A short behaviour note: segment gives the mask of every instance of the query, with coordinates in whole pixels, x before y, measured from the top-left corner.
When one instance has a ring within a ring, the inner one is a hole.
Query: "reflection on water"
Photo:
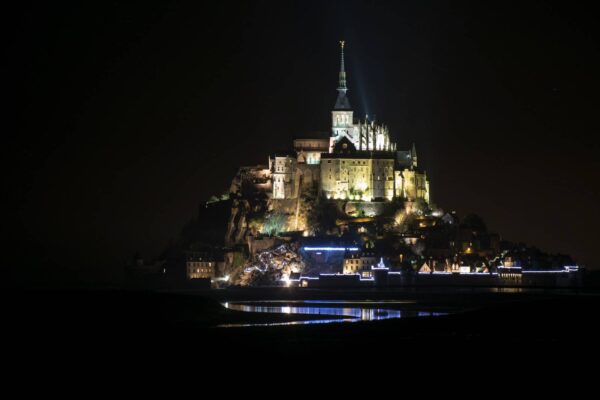
[[[361,300],[357,301],[351,300],[262,300],[253,302],[251,301],[243,302],[243,304],[275,304],[279,303],[288,304],[339,304],[362,305],[396,304],[414,304],[417,302],[413,300]]]
[[[309,320],[251,324],[232,324],[220,325],[220,327],[270,326],[316,324],[339,322],[371,321],[398,318],[446,315],[446,313],[439,312],[408,310],[399,310],[383,308],[342,306],[346,304],[352,305],[363,304],[376,305],[412,303],[403,301],[365,301],[361,302],[349,301],[325,301],[307,300],[305,301],[278,301],[250,302],[246,303],[240,302],[227,302],[222,304],[227,308],[233,310],[247,312],[313,315],[321,315],[325,317],[338,317],[334,318],[313,319]],[[275,303],[281,303],[287,305],[272,305]],[[329,305],[342,305],[339,307],[333,307]],[[315,304],[327,304],[321,307]],[[313,304],[315,305],[302,305],[304,304]]]
[[[319,319],[317,320],[289,321],[287,322],[261,323],[237,324],[225,324],[216,326],[222,328],[243,327],[258,327],[277,326],[296,325],[319,324],[323,324],[341,322],[348,322],[351,320],[343,319]]]

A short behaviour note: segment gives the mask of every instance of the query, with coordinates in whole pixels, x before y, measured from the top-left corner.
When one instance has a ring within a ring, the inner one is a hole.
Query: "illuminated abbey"
[[[269,159],[269,171],[271,175],[273,199],[296,199],[305,188],[317,187],[320,194],[329,199],[335,199],[361,201],[390,201],[396,198],[414,201],[419,199],[429,203],[429,183],[425,172],[418,168],[415,146],[408,150],[397,150],[396,143],[391,141],[387,126],[378,124],[366,117],[362,120],[356,119],[349,100],[344,61],[344,42],[341,41],[341,58],[337,98],[332,114],[331,135],[329,139],[297,139],[294,143],[295,155],[275,156]]]
[[[228,192],[212,197],[199,210],[199,217],[182,230],[182,243],[173,247],[184,249],[182,256],[149,265],[136,259],[136,271],[151,270],[163,275],[170,268],[175,271],[185,270],[188,283],[203,281],[210,287],[280,285],[302,287],[338,287],[361,288],[459,285],[476,286],[558,286],[577,285],[580,278],[579,268],[570,257],[562,255],[551,256],[532,248],[502,240],[500,235],[488,231],[482,219],[472,213],[461,220],[455,211],[446,212],[430,202],[430,188],[426,173],[419,168],[415,146],[407,150],[399,150],[391,138],[387,127],[368,118],[356,119],[349,99],[344,60],[344,42],[341,42],[341,57],[337,99],[331,112],[331,133],[295,139],[290,153],[270,155],[268,165],[241,166],[232,180]]]

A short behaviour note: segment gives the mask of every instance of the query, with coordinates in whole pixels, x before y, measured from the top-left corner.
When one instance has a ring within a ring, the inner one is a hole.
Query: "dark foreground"
[[[84,348],[130,351],[143,349],[150,353],[157,351],[187,351],[205,355],[216,354],[224,357],[269,354],[308,357],[315,355],[377,356],[404,355],[411,353],[465,348],[478,349],[491,357],[506,357],[505,349],[518,354],[541,350],[558,354],[586,350],[595,350],[600,331],[597,321],[600,308],[600,296],[593,294],[555,293],[532,293],[420,292],[416,293],[387,291],[369,292],[310,291],[273,289],[258,290],[209,291],[202,293],[157,293],[110,290],[88,291],[42,291],[16,292],[9,295],[10,303],[8,315],[12,339],[41,351],[52,349],[74,350],[83,343]],[[261,314],[230,311],[219,304],[224,300],[299,299],[316,299],[379,300],[383,299],[414,300],[420,309],[451,311],[451,315],[367,322],[339,323],[323,325],[302,325],[267,327],[217,328],[220,324],[281,322],[313,317],[275,314]]]

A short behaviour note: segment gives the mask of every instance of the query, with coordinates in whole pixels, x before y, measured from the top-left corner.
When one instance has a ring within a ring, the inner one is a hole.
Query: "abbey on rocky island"
[[[344,42],[341,41],[341,62],[339,76],[338,94],[332,114],[331,138],[295,139],[294,144],[295,155],[276,155],[269,158],[269,172],[272,190],[271,194],[273,199],[287,199],[296,198],[303,190],[312,186],[317,186],[319,193],[331,199],[362,201],[389,201],[395,198],[399,198],[411,201],[421,199],[429,203],[429,183],[425,172],[418,168],[417,155],[414,144],[410,150],[397,150],[396,143],[391,141],[387,126],[378,124],[367,117],[362,120],[355,120],[353,111],[349,101],[344,62]]]

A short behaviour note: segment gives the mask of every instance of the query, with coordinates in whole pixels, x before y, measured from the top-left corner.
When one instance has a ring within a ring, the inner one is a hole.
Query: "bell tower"
[[[345,41],[340,41],[341,57],[338,88],[337,87],[338,95],[332,114],[332,134],[330,142],[330,151],[337,142],[345,136],[354,143],[353,111],[347,96],[348,87],[347,87],[344,54]]]

